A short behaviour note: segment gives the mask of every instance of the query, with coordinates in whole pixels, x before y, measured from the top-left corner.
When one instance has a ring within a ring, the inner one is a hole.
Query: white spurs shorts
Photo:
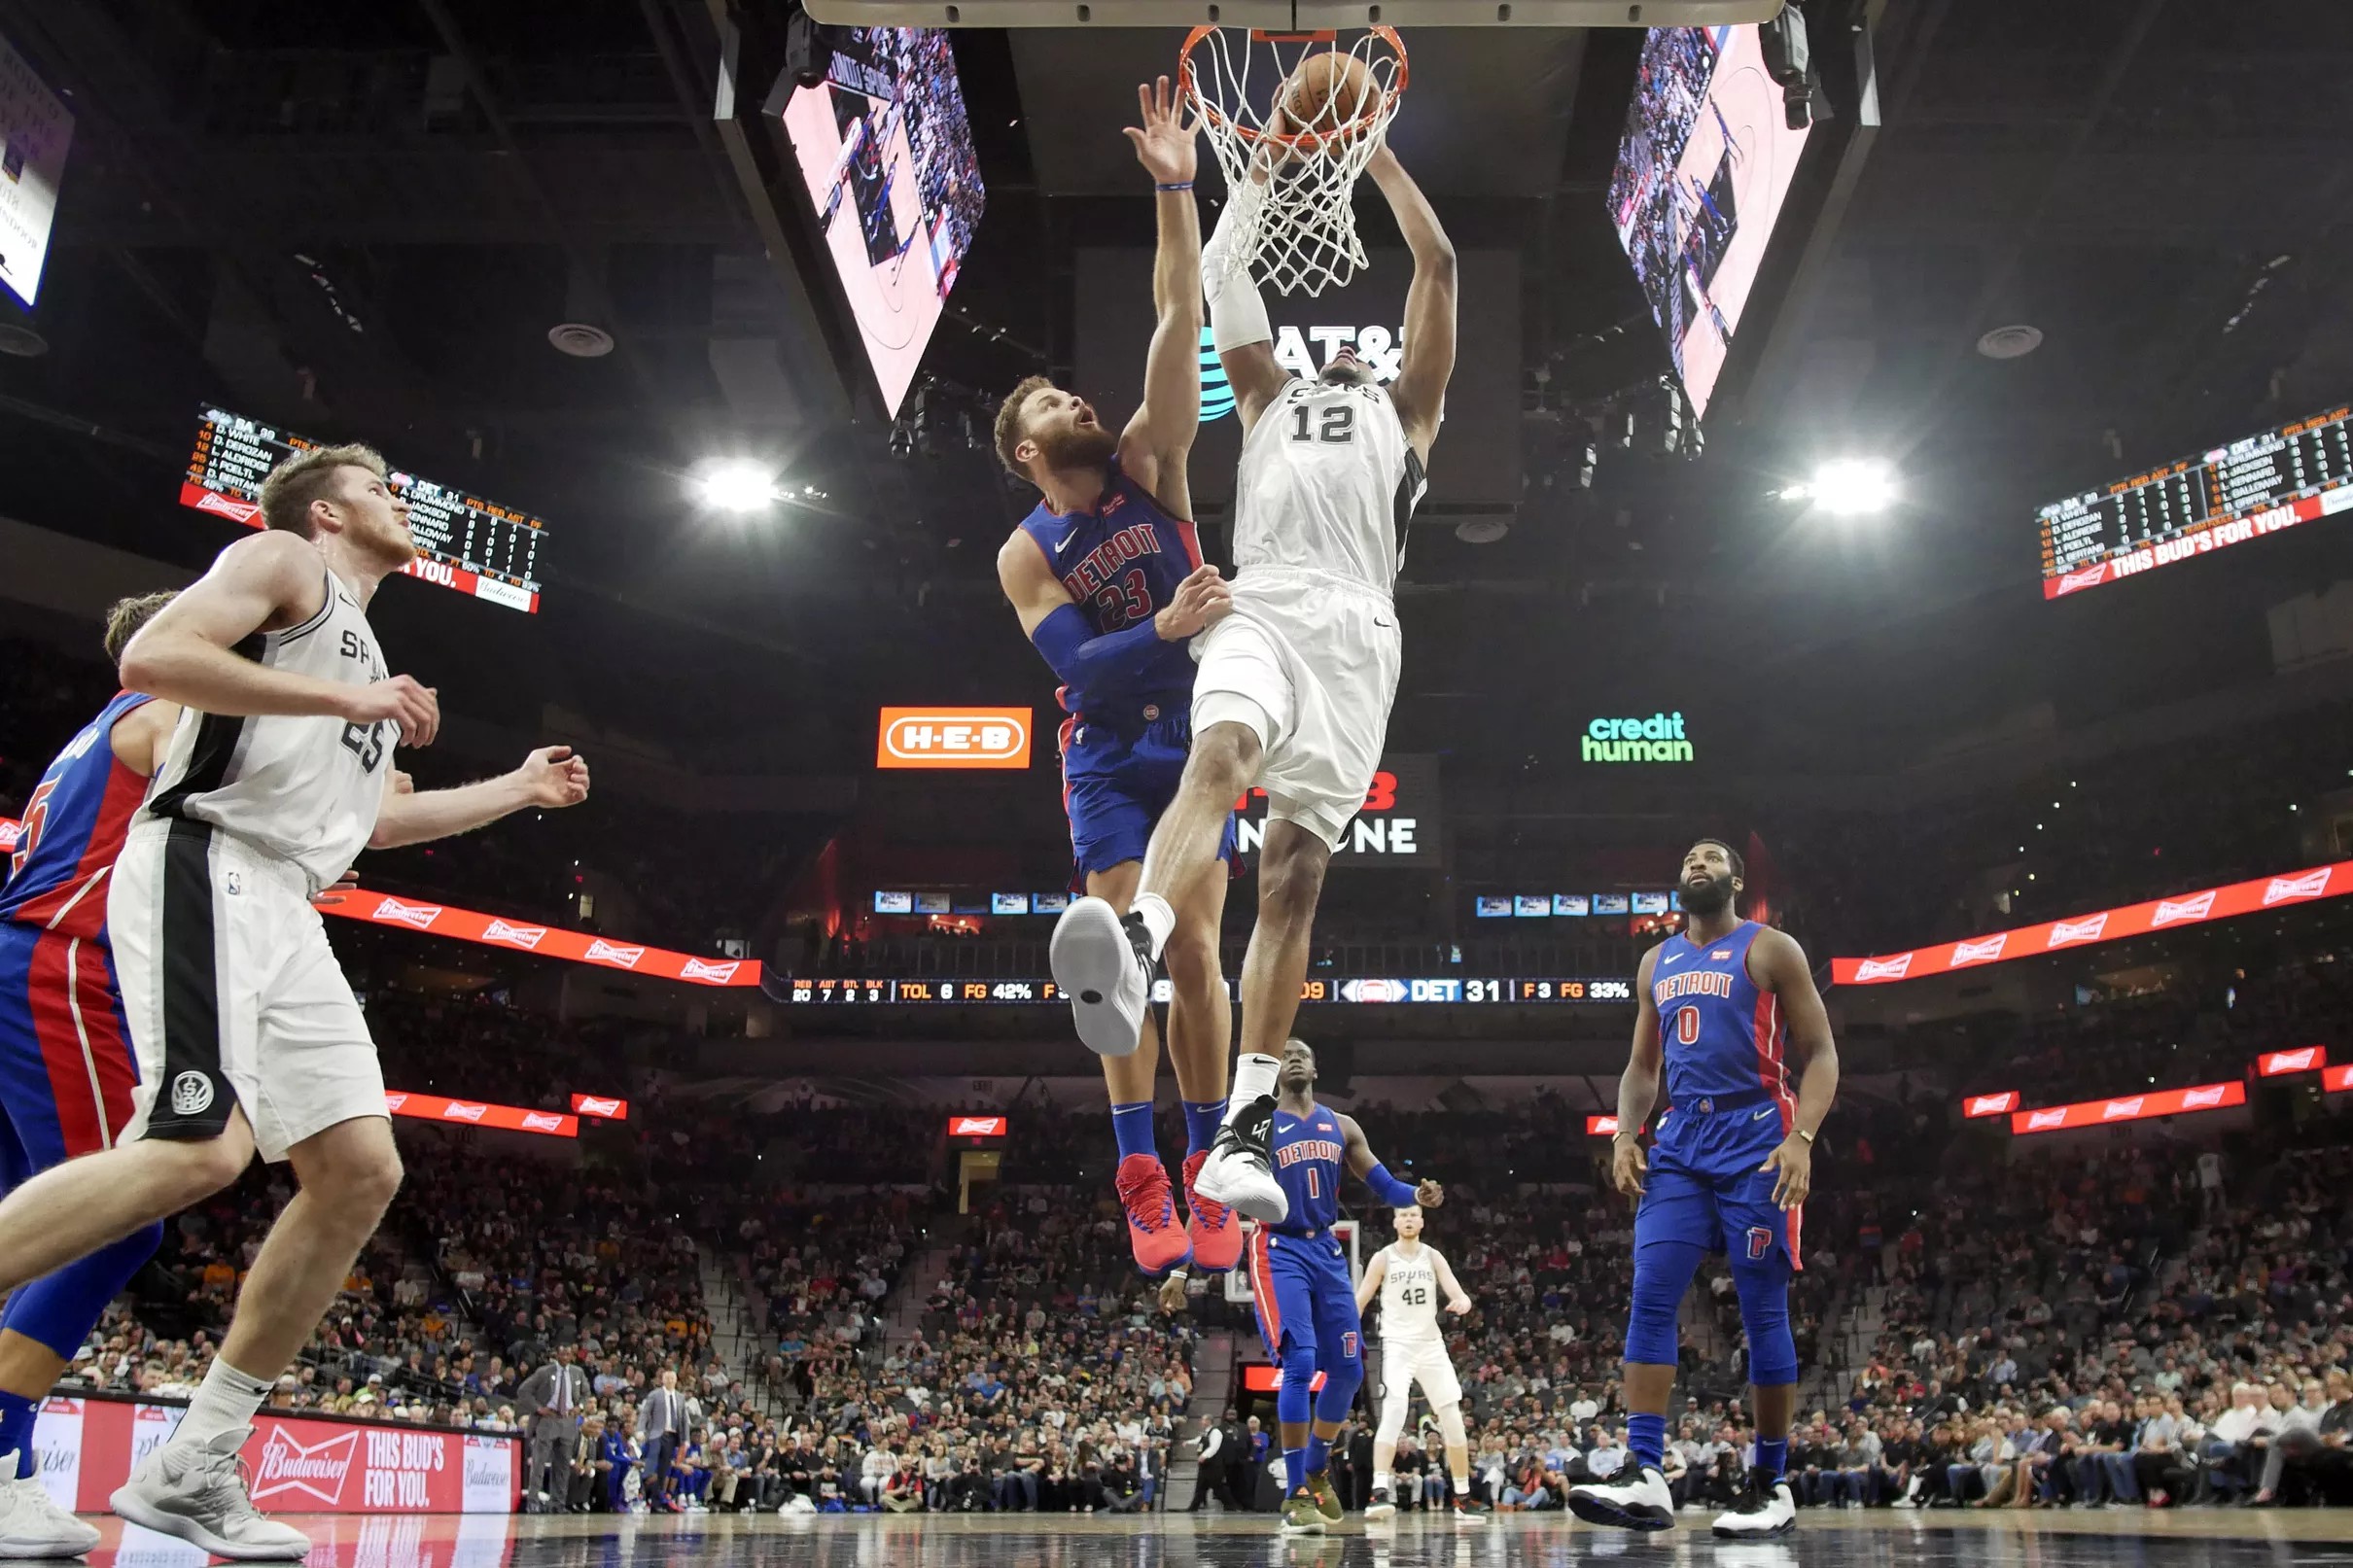
[[[1264,755],[1258,781],[1269,796],[1269,821],[1293,820],[1335,848],[1363,805],[1381,758],[1401,666],[1397,610],[1388,598],[1352,579],[1313,571],[1254,566],[1244,569],[1233,584],[1233,613],[1202,633],[1192,644],[1198,666],[1191,713],[1196,738],[1214,722],[1239,721],[1256,733]]]
[[[1384,1343],[1381,1375],[1383,1387],[1378,1428],[1392,1439],[1405,1425],[1412,1388],[1418,1384],[1433,1411],[1460,1403],[1461,1386],[1443,1341],[1394,1342]]]
[[[226,1130],[232,1107],[243,1107],[263,1160],[282,1163],[294,1145],[346,1119],[388,1115],[380,1064],[367,1024],[309,898],[308,879],[296,864],[202,821],[144,820],[132,828],[113,873],[108,915],[114,965],[141,1071],[132,1117],[120,1138],[204,1140]]]

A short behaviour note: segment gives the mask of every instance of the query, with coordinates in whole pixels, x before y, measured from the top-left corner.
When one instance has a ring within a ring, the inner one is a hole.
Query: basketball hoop
[[[1344,51],[1333,32],[1279,35],[1251,29],[1236,43],[1236,29],[1197,26],[1179,52],[1179,89],[1204,128],[1227,183],[1237,231],[1227,266],[1251,270],[1282,294],[1319,295],[1326,287],[1345,286],[1367,262],[1353,222],[1352,188],[1384,137],[1409,81],[1407,52],[1393,28],[1377,25]],[[1327,78],[1350,82],[1360,67],[1370,87],[1351,102],[1334,90],[1312,119],[1301,124],[1280,107],[1288,87],[1314,56],[1339,55],[1326,66]]]

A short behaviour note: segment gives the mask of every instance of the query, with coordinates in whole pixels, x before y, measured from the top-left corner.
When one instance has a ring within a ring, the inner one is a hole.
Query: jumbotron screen
[[[2348,432],[2349,407],[2342,406],[2044,505],[2038,512],[2044,595],[2049,601],[2353,508],[2353,435]]]
[[[1611,222],[1666,336],[1677,374],[1696,413],[1703,415],[1728,356],[1810,130],[1786,127],[1782,89],[1767,72],[1757,25],[1653,27],[1645,42],[1608,197]]]
[[[1623,978],[1408,978],[1365,976],[1311,978],[1303,983],[1301,1001],[1310,1004],[1625,1004],[1633,1001],[1633,982]],[[795,977],[772,982],[768,989],[772,998],[790,1005],[903,1005],[911,1003],[979,1005],[1053,1005],[1068,999],[1050,979],[976,980]],[[1165,1004],[1170,998],[1170,982],[1154,981],[1153,1001]],[[1226,981],[1230,994],[1237,989],[1236,981]]]
[[[539,570],[545,526],[542,519],[397,470],[389,475],[391,489],[405,502],[418,555],[404,570],[406,575],[526,613],[538,612],[542,590]],[[326,444],[217,407],[203,408],[179,498],[183,505],[259,529],[264,526],[258,497],[268,471],[291,454]]]
[[[828,56],[825,85],[794,89],[782,116],[831,259],[845,290],[888,410],[896,416],[982,217],[985,194],[949,35],[939,28],[879,27],[825,28]]]

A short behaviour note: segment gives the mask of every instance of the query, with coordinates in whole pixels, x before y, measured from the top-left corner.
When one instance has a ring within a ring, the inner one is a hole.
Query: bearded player
[[[1638,1010],[1630,1063],[1621,1079],[1612,1178],[1621,1192],[1637,1200],[1633,1294],[1624,1369],[1632,1479],[1621,1483],[1572,1486],[1567,1506],[1589,1522],[1648,1530],[1670,1528],[1674,1505],[1663,1474],[1666,1423],[1677,1357],[1677,1309],[1704,1254],[1726,1252],[1747,1340],[1757,1437],[1746,1495],[1713,1522],[1715,1535],[1740,1540],[1777,1536],[1795,1526],[1795,1503],[1784,1476],[1799,1367],[1786,1310],[1790,1274],[1801,1266],[1800,1224],[1815,1136],[1835,1098],[1840,1069],[1829,1023],[1800,945],[1781,931],[1739,918],[1734,905],[1743,887],[1741,858],[1729,846],[1709,838],[1694,844],[1684,859],[1679,889],[1688,926],[1645,954],[1639,968]],[[1639,1133],[1656,1103],[1663,1070],[1668,1098],[1646,1161]],[[1790,1094],[1787,1048],[1793,1037],[1804,1057],[1796,1094]]]
[[[1425,1217],[1419,1204],[1407,1204],[1394,1210],[1395,1241],[1375,1254],[1355,1291],[1359,1315],[1377,1296],[1381,1305],[1382,1394],[1374,1443],[1371,1499],[1365,1511],[1367,1520],[1392,1517],[1396,1512],[1390,1468],[1409,1411],[1412,1390],[1418,1384],[1442,1431],[1457,1523],[1485,1524],[1485,1508],[1470,1496],[1470,1452],[1460,1410],[1462,1391],[1438,1321],[1438,1300],[1443,1292],[1450,1314],[1468,1314],[1473,1305],[1441,1252],[1422,1242]]]
[[[1366,166],[1389,204],[1414,258],[1400,373],[1388,389],[1351,349],[1341,349],[1314,381],[1296,378],[1276,361],[1266,307],[1246,269],[1233,263],[1230,202],[1204,258],[1212,337],[1237,398],[1245,434],[1237,484],[1231,609],[1195,643],[1194,747],[1176,798],[1154,829],[1131,912],[1097,897],[1075,901],[1056,928],[1052,956],[1056,981],[1075,997],[1083,1028],[1117,1051],[1131,1048],[1142,1028],[1155,965],[1206,883],[1212,885],[1232,805],[1255,784],[1267,791],[1269,812],[1259,867],[1259,909],[1242,978],[1243,1043],[1225,1124],[1195,1184],[1200,1195],[1267,1223],[1288,1212],[1266,1148],[1280,1058],[1299,1007],[1314,917],[1331,852],[1362,806],[1377,770],[1399,672],[1400,644],[1393,587],[1456,356],[1456,256],[1425,197],[1386,147]]]
[[[996,443],[1006,468],[1038,487],[1044,499],[999,551],[999,579],[1026,634],[1061,679],[1061,759],[1076,873],[1087,896],[1116,919],[1130,907],[1151,827],[1176,790],[1192,737],[1193,637],[1229,610],[1230,592],[1214,568],[1202,564],[1185,467],[1200,416],[1201,245],[1194,193],[1195,131],[1174,109],[1169,79],[1139,88],[1143,126],[1126,130],[1156,189],[1159,235],[1154,283],[1158,322],[1147,356],[1143,404],[1116,436],[1099,424],[1094,406],[1039,376],[1021,382],[997,416]],[[1191,1263],[1211,1272],[1230,1270],[1241,1257],[1242,1228],[1226,1207],[1198,1196],[1195,1182],[1224,1114],[1232,1011],[1216,956],[1224,879],[1198,878],[1171,908],[1169,1042],[1188,1132],[1183,1175],[1187,1222],[1179,1227],[1152,1124],[1159,1048],[1146,1008],[1123,1031],[1100,1027],[1100,1010],[1074,997],[1079,1037],[1102,1056],[1119,1159],[1115,1180],[1138,1268],[1158,1277]],[[1237,850],[1229,809],[1217,849],[1229,856]]]

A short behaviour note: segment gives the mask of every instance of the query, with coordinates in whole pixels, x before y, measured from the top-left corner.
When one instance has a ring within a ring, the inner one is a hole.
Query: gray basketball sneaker
[[[237,1453],[253,1431],[249,1425],[227,1431],[199,1445],[164,1444],[147,1456],[110,1499],[112,1510],[127,1521],[191,1542],[217,1556],[242,1561],[298,1561],[306,1555],[313,1543],[300,1531],[266,1518],[255,1509],[239,1471]]]
[[[26,1560],[81,1556],[97,1548],[101,1532],[53,1502],[37,1474],[18,1479],[18,1454],[12,1452],[0,1455],[0,1560]]]

